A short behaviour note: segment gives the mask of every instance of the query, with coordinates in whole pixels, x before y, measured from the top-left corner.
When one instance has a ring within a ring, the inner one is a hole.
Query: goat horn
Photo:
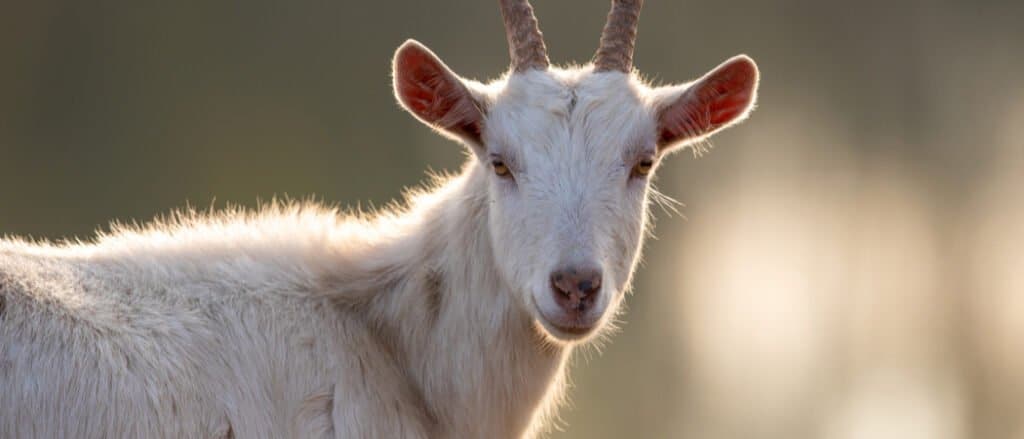
[[[637,24],[643,0],[613,0],[611,10],[608,15],[607,21],[602,33],[599,47],[594,59],[595,71],[619,71],[628,73],[632,70],[633,62],[633,55],[637,31]]]
[[[550,64],[544,40],[532,8],[528,0],[499,0],[508,42],[512,68],[517,72],[521,72],[531,69],[546,70]]]

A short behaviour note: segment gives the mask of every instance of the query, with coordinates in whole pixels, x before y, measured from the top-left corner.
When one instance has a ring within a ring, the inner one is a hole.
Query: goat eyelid
[[[637,178],[644,178],[648,176],[653,169],[655,162],[654,156],[649,154],[644,154],[639,157],[630,170],[630,179]]]
[[[495,154],[490,154],[489,158],[490,160],[490,166],[495,174],[499,177],[504,178],[514,178],[512,174],[511,169],[509,165],[502,156]]]

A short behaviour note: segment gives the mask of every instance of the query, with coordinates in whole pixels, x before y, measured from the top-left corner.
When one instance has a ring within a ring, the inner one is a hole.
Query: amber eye
[[[510,171],[507,165],[502,161],[497,159],[492,161],[492,166],[494,170],[495,174],[501,177],[510,177],[511,175]]]
[[[632,177],[642,177],[648,175],[652,169],[653,165],[653,160],[646,158],[641,160],[633,167],[632,172]]]

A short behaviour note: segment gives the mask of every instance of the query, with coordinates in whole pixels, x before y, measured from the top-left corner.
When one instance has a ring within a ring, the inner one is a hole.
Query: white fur
[[[516,176],[514,180],[490,178],[490,192],[492,200],[491,231],[500,260],[511,262],[498,265],[508,284],[516,285],[524,303],[535,303],[535,318],[551,332],[557,333],[545,317],[558,314],[559,310],[550,293],[549,274],[562,266],[593,265],[603,268],[603,288],[591,313],[606,319],[611,316],[628,284],[638,252],[646,215],[647,180],[630,180],[630,170],[642,153],[655,154],[653,118],[644,104],[640,86],[629,76],[618,73],[590,74],[588,69],[535,71],[512,76],[489,108],[485,137],[488,153],[500,156]]]
[[[311,204],[275,204],[256,212],[186,213],[140,228],[120,227],[90,243],[55,244],[0,240],[0,437],[257,437],[516,437],[538,432],[562,395],[566,359],[579,339],[561,334],[546,322],[558,310],[550,295],[549,274],[561,264],[592,262],[603,268],[604,282],[594,314],[604,323],[613,316],[628,286],[640,249],[647,211],[648,180],[629,178],[637,156],[655,152],[655,92],[629,74],[592,72],[587,68],[517,73],[490,85],[466,83],[488,111],[484,142],[458,175],[410,198],[407,206],[370,215],[344,214]],[[489,154],[501,154],[515,174],[515,181],[498,178],[489,167]]]

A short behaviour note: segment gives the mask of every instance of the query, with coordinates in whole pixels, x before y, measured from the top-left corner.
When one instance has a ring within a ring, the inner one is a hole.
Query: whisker
[[[650,186],[650,194],[651,198],[665,213],[671,217],[674,214],[686,219],[686,216],[678,208],[685,208],[685,204],[661,192],[653,185]]]

